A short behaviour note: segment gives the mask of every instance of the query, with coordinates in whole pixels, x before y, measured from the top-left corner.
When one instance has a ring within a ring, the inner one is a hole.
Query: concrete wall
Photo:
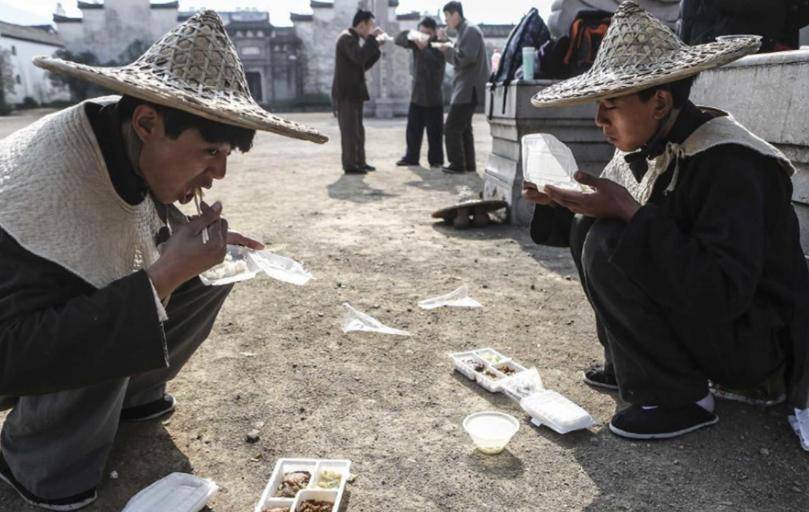
[[[751,56],[719,69],[703,73],[695,85],[692,98],[699,104],[714,106],[728,111],[750,130],[782,150],[792,160],[799,172],[793,177],[795,209],[801,221],[802,241],[805,253],[809,254],[809,132],[807,128],[809,121],[809,50]]]
[[[9,104],[21,104],[25,97],[29,96],[40,103],[47,103],[58,100],[70,100],[70,94],[68,88],[58,88],[53,86],[47,76],[47,71],[32,65],[32,57],[46,55],[51,56],[59,47],[5,37],[0,37],[0,48],[8,50],[14,79],[14,91],[5,98]],[[14,55],[12,55],[12,46]]]

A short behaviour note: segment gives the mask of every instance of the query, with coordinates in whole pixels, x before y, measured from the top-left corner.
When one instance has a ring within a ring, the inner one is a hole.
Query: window
[[[243,47],[241,50],[242,55],[247,56],[260,55],[261,53],[260,48],[252,46],[247,46],[249,47]]]
[[[11,50],[11,54],[13,55],[17,55],[16,48],[16,46],[12,45]]]
[[[15,79],[17,84],[21,84],[21,76],[18,74],[17,74]]]
[[[260,37],[264,37],[265,34],[263,30],[259,30],[256,32],[256,36],[262,38]]]
[[[246,32],[246,36],[249,38],[255,37],[253,31],[249,30]]]

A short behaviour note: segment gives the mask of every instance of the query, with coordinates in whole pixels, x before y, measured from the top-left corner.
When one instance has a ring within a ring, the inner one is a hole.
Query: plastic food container
[[[519,422],[513,416],[495,411],[485,411],[472,414],[466,417],[463,422],[463,426],[478,450],[486,454],[497,454],[503,451],[519,428]]]
[[[313,459],[294,459],[282,458],[277,461],[270,479],[253,512],[261,512],[274,508],[282,508],[291,512],[297,511],[301,503],[308,500],[325,501],[333,504],[330,512],[338,512],[350,471],[351,462],[347,460]],[[311,475],[306,487],[298,491],[294,497],[285,497],[279,496],[279,489],[287,473],[306,471]]]
[[[491,392],[500,392],[503,384],[512,378],[526,371],[525,367],[503,354],[491,348],[483,348],[475,350],[450,354],[455,370],[464,375],[471,380],[475,380],[483,388]]]
[[[550,185],[567,190],[584,191],[583,186],[576,181],[573,176],[579,168],[571,149],[554,136],[549,134],[536,133],[522,136],[522,163],[525,181],[535,184],[539,191],[543,191],[546,185]]]
[[[596,424],[590,414],[572,401],[555,391],[549,390],[543,390],[523,398],[520,403],[523,410],[533,417],[532,423],[538,426],[544,424],[558,433],[563,434],[576,430],[588,428]]]

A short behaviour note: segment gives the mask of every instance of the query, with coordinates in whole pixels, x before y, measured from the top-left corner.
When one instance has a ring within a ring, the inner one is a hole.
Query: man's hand
[[[223,261],[225,256],[229,236],[227,220],[221,218],[222,206],[219,202],[210,207],[202,202],[202,215],[194,218],[188,223],[176,227],[172,235],[163,247],[161,257],[146,270],[161,300],[169,295],[183,283]],[[208,230],[209,240],[203,245],[201,235],[203,228]],[[243,237],[245,241],[256,242]]]
[[[440,41],[444,42],[448,40],[446,28],[439,28],[436,33],[438,41]]]
[[[610,218],[619,219],[628,222],[641,206],[629,193],[625,188],[609,180],[595,177],[580,171],[573,176],[577,181],[594,189],[594,193],[585,193],[560,189],[549,185],[544,188],[550,199],[576,213],[595,218]]]
[[[266,247],[262,243],[234,231],[228,231],[227,236],[227,245],[234,245],[243,246],[255,250],[262,250]]]
[[[418,39],[414,41],[414,43],[418,49],[423,50],[428,47],[430,43],[429,40],[422,39]]]
[[[546,206],[552,203],[551,198],[546,194],[538,191],[537,187],[534,183],[523,181],[522,190],[522,197],[526,200],[541,205]]]

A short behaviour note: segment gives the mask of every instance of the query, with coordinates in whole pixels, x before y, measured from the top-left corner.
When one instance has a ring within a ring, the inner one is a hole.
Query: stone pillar
[[[515,81],[507,87],[496,87],[494,95],[486,94],[486,114],[491,114],[490,123],[493,144],[484,175],[484,199],[505,200],[509,205],[509,219],[512,224],[528,225],[533,215],[533,204],[522,201],[521,194],[523,178],[521,158],[521,140],[524,135],[534,133],[550,133],[570,147],[581,170],[598,175],[612,156],[615,150],[604,138],[600,129],[595,126],[594,121],[596,111],[594,104],[573,107],[537,109],[531,105],[530,98],[540,90],[555,82],[548,80]]]
[[[809,255],[809,132],[806,128],[809,110],[809,50],[802,50],[750,56],[723,67],[702,73],[692,89],[692,101],[697,104],[716,107],[729,112],[741,123],[754,133],[777,147],[786,154],[799,171],[793,178],[793,201],[801,226],[801,235],[804,252]]]

